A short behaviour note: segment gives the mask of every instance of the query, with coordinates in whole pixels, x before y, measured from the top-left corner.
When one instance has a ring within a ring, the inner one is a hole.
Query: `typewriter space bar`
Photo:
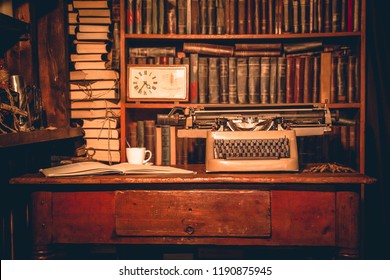
[[[232,157],[226,156],[225,160],[277,160],[281,158],[276,156],[272,156],[266,157],[267,156],[251,157],[234,157],[234,156]]]

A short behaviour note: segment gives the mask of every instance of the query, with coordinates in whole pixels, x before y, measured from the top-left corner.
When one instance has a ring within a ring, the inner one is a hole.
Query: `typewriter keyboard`
[[[214,139],[214,159],[229,159],[233,160],[250,159],[271,159],[290,158],[290,153],[289,140],[286,136],[281,138],[269,139]]]

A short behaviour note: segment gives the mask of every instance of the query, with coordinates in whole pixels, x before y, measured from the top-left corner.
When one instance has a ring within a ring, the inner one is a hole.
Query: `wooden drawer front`
[[[115,197],[115,222],[116,234],[120,236],[209,236],[264,237],[270,237],[270,191],[226,191],[222,190],[180,191],[136,191],[117,191]]]

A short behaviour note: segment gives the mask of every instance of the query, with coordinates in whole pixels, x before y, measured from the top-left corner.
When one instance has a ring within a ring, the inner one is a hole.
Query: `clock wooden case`
[[[188,101],[188,65],[151,65],[129,64],[128,66],[127,101]]]

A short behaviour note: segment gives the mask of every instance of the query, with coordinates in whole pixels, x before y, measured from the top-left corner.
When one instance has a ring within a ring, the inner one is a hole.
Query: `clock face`
[[[175,100],[188,101],[188,65],[129,65],[128,70],[128,100]]]
[[[139,69],[138,71],[134,71],[134,74],[131,87],[133,87],[135,93],[139,95],[140,97],[142,96],[153,95],[156,91],[158,88],[158,79],[156,75],[153,71],[152,69]]]

